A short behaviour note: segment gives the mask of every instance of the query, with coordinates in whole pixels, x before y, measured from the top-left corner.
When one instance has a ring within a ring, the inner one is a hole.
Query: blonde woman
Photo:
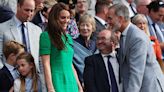
[[[156,57],[164,73],[164,64],[162,58],[162,54],[159,42],[158,42],[157,38],[153,37],[155,36],[150,36],[149,30],[148,27],[147,19],[146,19],[145,15],[141,14],[139,14],[135,15],[132,19],[132,23],[133,23],[141,29],[149,36],[153,46],[155,54],[156,54]]]

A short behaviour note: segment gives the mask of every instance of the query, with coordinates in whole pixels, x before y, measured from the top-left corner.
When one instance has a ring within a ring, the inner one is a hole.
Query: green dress
[[[57,48],[53,46],[53,45],[50,41],[50,40],[49,36],[47,32],[43,32],[40,37],[40,55],[50,55],[50,62],[51,70],[53,85],[55,89],[56,92],[78,92],[78,86],[75,77],[72,67],[72,61],[74,52],[72,46],[73,42],[71,37],[68,33],[66,36],[68,37],[67,42],[64,36],[62,36],[62,40],[64,41],[66,48],[63,50],[57,50]]]

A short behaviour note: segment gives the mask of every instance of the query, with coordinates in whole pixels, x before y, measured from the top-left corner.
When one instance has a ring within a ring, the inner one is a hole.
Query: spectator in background
[[[160,48],[161,46],[163,56],[162,59],[164,59],[164,32],[161,30],[159,24],[158,26],[158,22],[160,22],[164,16],[164,2],[158,1],[153,1],[148,5],[147,6],[147,7],[149,11],[147,16],[146,17],[148,22],[149,30],[151,36],[155,36],[158,40],[160,44]]]
[[[81,16],[82,16],[87,13],[88,8],[88,4],[86,0],[77,0],[77,2],[75,6],[76,8],[76,13],[75,18],[78,25],[78,22]]]
[[[132,19],[132,23],[134,23],[136,25],[142,30],[149,36],[152,43],[152,45],[154,49],[155,54],[158,62],[159,63],[161,68],[164,74],[164,63],[162,59],[162,54],[159,42],[158,42],[157,38],[153,37],[155,36],[150,36],[149,30],[148,27],[148,23],[146,17],[142,14],[139,14],[135,15]]]
[[[91,38],[92,33],[95,31],[95,25],[96,27],[94,17],[93,17],[90,15],[86,14],[82,16],[79,21],[79,30],[80,34],[78,38],[75,39],[73,44],[74,52],[73,62],[78,75],[79,79],[82,85],[84,81],[83,82],[83,77],[84,65],[85,67],[84,61],[85,57],[89,56],[90,55],[94,54],[94,53],[96,50],[96,42],[93,40]]]
[[[88,5],[88,9],[87,13],[93,16],[95,16],[95,8],[96,2],[99,0],[87,0]]]
[[[48,15],[53,5],[57,3],[57,2],[48,1],[44,1],[43,4],[43,9],[42,9],[36,13],[31,22],[32,22],[40,27],[41,27],[41,28],[44,32],[47,26],[48,19]]]
[[[132,18],[136,13],[137,15],[136,6],[134,2],[136,0],[121,0],[122,3],[127,7],[128,7],[129,12],[129,16]]]
[[[35,15],[35,14],[43,9],[44,7],[43,2],[46,0],[34,0],[35,2],[35,8],[34,17]]]
[[[3,92],[9,92],[9,90],[12,91],[13,89],[14,80],[18,78],[19,76],[16,65],[16,60],[17,56],[23,52],[24,52],[24,46],[21,44],[15,41],[9,41],[5,43],[4,46],[3,51],[6,61],[5,65],[3,67],[0,71],[0,91]]]
[[[68,25],[69,19],[70,21],[70,14],[69,9],[67,5],[63,3],[56,3],[52,8],[49,14],[48,23],[48,30],[42,33],[40,37],[40,52],[41,60],[43,64],[45,77],[46,85],[47,83],[48,92],[83,92],[82,88],[78,79],[78,77],[72,63],[73,55],[73,47],[72,49],[73,42],[71,36],[68,34],[66,34],[66,29]]]
[[[152,0],[134,0],[135,4],[136,4],[136,8],[137,12],[138,13],[146,15],[148,14],[148,10],[147,5],[149,5],[151,1]]]
[[[13,13],[16,14],[17,10],[17,0],[1,0],[0,2],[0,6],[5,7],[6,7],[10,8]]]
[[[0,23],[2,23],[12,18],[15,14],[10,8],[6,6],[1,6],[0,4]]]
[[[95,40],[96,40],[97,36],[98,33],[103,29],[107,28],[108,26],[107,21],[108,15],[108,11],[109,3],[106,1],[100,0],[102,1],[97,1],[96,5],[95,6],[95,10],[96,14],[95,19],[96,25],[96,29],[92,36],[92,39]]]

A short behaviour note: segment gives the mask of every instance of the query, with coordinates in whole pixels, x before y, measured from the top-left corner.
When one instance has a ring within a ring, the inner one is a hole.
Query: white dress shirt
[[[100,23],[106,27],[106,23],[107,25],[106,21],[101,18],[97,16],[94,17],[100,22]]]

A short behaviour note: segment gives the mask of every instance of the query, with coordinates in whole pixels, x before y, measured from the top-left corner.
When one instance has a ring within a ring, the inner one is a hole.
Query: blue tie
[[[106,57],[108,57],[108,68],[111,82],[112,92],[119,92],[118,89],[117,83],[115,77],[112,65],[111,66],[110,60],[109,60],[111,56],[110,55]]]
[[[25,45],[25,51],[27,51],[27,45],[26,38],[25,31],[24,28],[26,26],[22,23],[21,25],[22,37],[23,44]]]

